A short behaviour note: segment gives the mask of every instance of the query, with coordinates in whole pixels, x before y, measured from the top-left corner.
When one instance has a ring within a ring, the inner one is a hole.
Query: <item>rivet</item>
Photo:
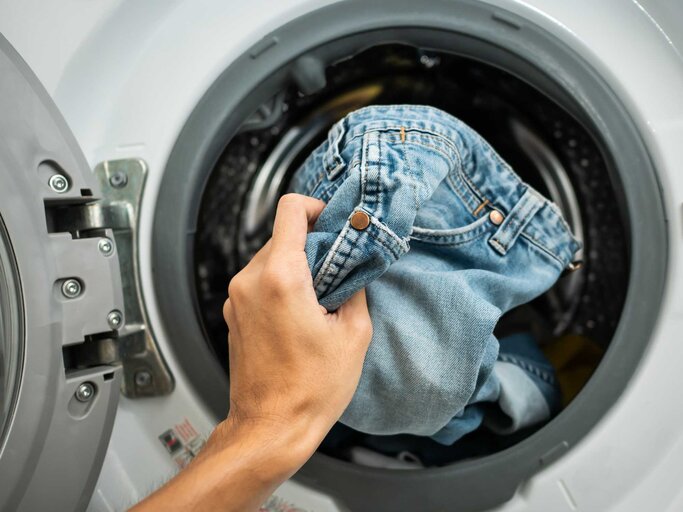
[[[146,370],[141,370],[136,372],[134,376],[134,381],[137,387],[145,387],[149,386],[152,382],[152,376],[150,372]]]
[[[100,239],[98,243],[98,248],[101,253],[106,256],[110,256],[114,250],[114,246],[111,240],[105,237]]]
[[[572,262],[567,266],[567,270],[571,272],[578,270],[583,267],[584,264],[582,260],[578,260],[573,262]]]
[[[109,182],[112,187],[118,189],[122,188],[126,186],[128,182],[128,177],[124,172],[120,171],[115,171],[117,172],[112,173],[109,178]]]
[[[497,210],[492,210],[489,215],[489,218],[491,222],[495,225],[499,225],[503,222],[504,218],[503,214]]]
[[[49,178],[48,184],[52,190],[58,193],[64,193],[68,191],[69,187],[69,183],[66,177],[60,174],[54,174]]]
[[[63,282],[61,289],[64,296],[71,299],[78,297],[81,293],[82,289],[81,285],[79,281],[75,279],[68,279]]]
[[[356,211],[351,217],[350,222],[351,226],[355,229],[360,231],[365,230],[369,226],[370,222],[370,218],[368,214],[363,211]]]
[[[107,317],[107,321],[110,327],[115,330],[119,329],[122,325],[123,318],[121,312],[117,310],[114,310],[109,313]]]
[[[87,402],[91,400],[95,393],[95,388],[93,384],[89,382],[85,382],[80,384],[77,388],[75,392],[75,396],[78,401],[83,402]]]

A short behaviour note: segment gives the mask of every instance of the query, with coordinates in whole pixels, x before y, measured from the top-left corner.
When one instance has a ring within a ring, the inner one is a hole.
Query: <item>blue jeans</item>
[[[327,204],[307,239],[306,252],[319,302],[332,311],[365,286],[374,332],[357,391],[340,421],[359,431],[381,435],[403,433],[435,437],[441,442],[450,443],[481,422],[508,433],[539,420],[551,407],[542,388],[531,376],[544,371],[536,362],[513,357],[498,362],[499,344],[492,332],[501,314],[542,294],[554,284],[580,247],[556,206],[524,183],[477,133],[457,119],[432,107],[406,106],[372,106],[355,111],[333,126],[326,141],[313,152],[293,177],[292,191],[323,199]],[[467,406],[480,403],[497,404],[501,417],[489,417]],[[472,422],[471,414],[482,416]]]

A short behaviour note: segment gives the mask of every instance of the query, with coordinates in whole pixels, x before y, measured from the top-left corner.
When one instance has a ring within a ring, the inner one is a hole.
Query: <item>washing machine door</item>
[[[0,35],[0,510],[78,510],[86,507],[100,470],[113,424],[121,381],[114,340],[117,330],[123,323],[123,297],[117,253],[111,232],[103,223],[103,210],[98,208],[98,184],[67,125],[39,81],[6,40]]]

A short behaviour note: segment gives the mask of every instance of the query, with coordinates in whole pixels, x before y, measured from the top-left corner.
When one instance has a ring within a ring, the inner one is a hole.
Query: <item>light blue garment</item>
[[[538,415],[538,411],[513,389],[520,383],[528,384],[506,366],[505,386],[490,382],[497,363],[498,343],[492,331],[503,313],[542,294],[554,284],[579,247],[556,206],[525,184],[477,133],[457,119],[432,107],[406,106],[371,106],[351,113],[331,129],[327,140],[311,154],[294,176],[291,190],[325,200],[327,205],[307,238],[306,251],[319,302],[332,311],[365,286],[374,330],[357,393],[339,421],[359,431],[374,434],[406,433],[431,436],[450,424],[453,418],[468,417],[466,406],[477,401],[500,401],[504,396],[515,413]],[[369,215],[369,227],[355,230],[350,221],[355,211]],[[523,416],[500,427],[509,430],[525,423]],[[496,224],[494,211],[502,214],[502,223]]]
[[[436,441],[445,445],[450,445],[465,435],[479,428],[482,424],[490,430],[499,434],[510,434],[525,428],[539,424],[549,419],[560,407],[561,395],[553,367],[540,350],[534,337],[528,333],[516,333],[501,339],[497,359],[487,380],[476,387],[476,392],[466,407],[452,418],[447,425],[431,437]],[[483,364],[488,366],[490,360],[485,356]]]

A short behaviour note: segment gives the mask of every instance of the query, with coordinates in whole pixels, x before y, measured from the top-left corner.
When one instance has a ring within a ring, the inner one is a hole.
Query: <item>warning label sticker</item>
[[[165,431],[158,437],[162,444],[166,449],[178,467],[182,469],[197,455],[206,442],[205,438],[201,436],[186,417],[182,422]]]
[[[206,440],[194,427],[188,419],[184,417],[183,421],[175,425],[162,433],[158,438],[178,467],[182,469],[187,466],[190,462],[199,452],[205,444]],[[277,496],[273,495],[260,507],[259,512],[308,512],[304,509],[300,508],[288,501]]]

